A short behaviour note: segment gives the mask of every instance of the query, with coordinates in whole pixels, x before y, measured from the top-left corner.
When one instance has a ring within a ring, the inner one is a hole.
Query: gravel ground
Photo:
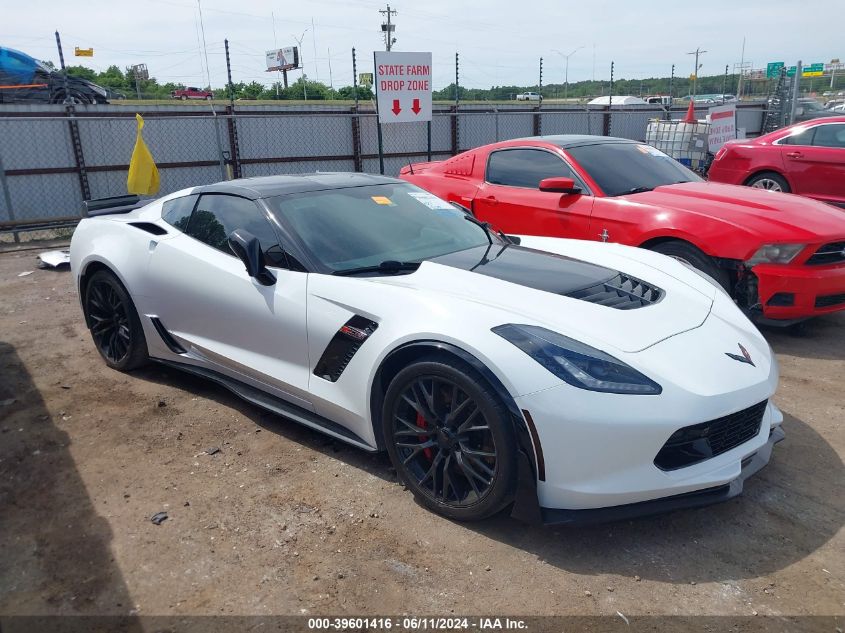
[[[339,444],[243,402],[218,386],[154,365],[127,376],[107,368],[97,355],[83,322],[69,272],[36,269],[34,252],[0,253],[0,614],[425,614],[736,615],[840,615],[845,613],[844,469],[845,314],[817,319],[799,335],[775,329],[765,331],[781,362],[782,382],[775,401],[785,413],[787,440],[776,447],[771,464],[748,482],[743,496],[718,506],[596,527],[557,529],[526,526],[505,516],[472,525],[453,523],[425,511],[397,481],[385,455],[372,456]],[[149,517],[163,510],[169,517],[156,526]]]

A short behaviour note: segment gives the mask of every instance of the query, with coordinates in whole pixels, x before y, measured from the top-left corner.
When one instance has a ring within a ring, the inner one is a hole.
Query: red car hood
[[[827,204],[796,195],[779,193],[740,186],[706,182],[692,182],[658,187],[652,191],[617,197],[629,202],[694,214],[728,223],[745,232],[754,234],[768,241],[797,242],[812,242],[845,238],[845,211]]]

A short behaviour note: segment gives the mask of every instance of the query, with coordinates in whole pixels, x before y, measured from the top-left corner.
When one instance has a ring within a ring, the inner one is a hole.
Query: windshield
[[[293,229],[302,247],[319,263],[331,272],[339,272],[391,262],[416,262],[490,243],[490,239],[498,241],[494,234],[489,238],[483,227],[466,219],[465,213],[439,198],[412,185],[398,183],[318,191],[274,197],[265,200],[281,222]]]
[[[631,143],[604,143],[570,148],[567,151],[575,160],[593,179],[608,197],[650,190],[658,186],[688,182],[701,182],[702,179],[675,160],[662,152],[648,145]]]

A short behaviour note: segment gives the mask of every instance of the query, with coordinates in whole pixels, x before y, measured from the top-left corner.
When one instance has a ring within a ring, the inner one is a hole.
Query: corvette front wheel
[[[513,427],[506,407],[485,382],[467,367],[449,360],[433,359],[415,362],[398,373],[388,388],[383,412],[385,441],[391,459],[400,477],[420,502],[433,511],[456,520],[479,520],[496,513],[512,500],[516,482],[515,443]]]
[[[129,295],[115,275],[106,270],[100,270],[94,273],[86,285],[84,306],[86,319],[93,339],[99,353],[109,366],[120,371],[128,371],[141,366],[148,361],[148,352],[144,333],[137,312]]]

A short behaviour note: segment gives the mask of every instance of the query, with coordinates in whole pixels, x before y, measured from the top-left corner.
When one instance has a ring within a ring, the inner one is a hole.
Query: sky
[[[569,55],[568,81],[608,80],[611,61],[615,61],[615,78],[639,79],[669,75],[674,63],[678,77],[694,72],[693,56],[686,54],[698,48],[708,51],[700,56],[700,75],[718,75],[740,62],[745,37],[745,59],[759,69],[771,61],[828,62],[835,57],[845,58],[845,40],[841,32],[845,10],[841,0],[812,0],[797,6],[792,0],[712,0],[708,3],[660,0],[486,0],[393,0],[396,43],[393,50],[433,52],[433,88],[439,89],[455,81],[455,53],[460,52],[460,85],[485,89],[494,85],[537,85],[540,56],[544,59],[543,84],[564,83],[565,55]],[[0,0],[0,44],[58,64],[54,31],[60,30],[67,65],[80,63],[98,70],[141,63],[162,83],[169,81],[191,85],[225,86],[226,72],[223,39],[229,39],[233,81],[272,83],[277,74],[265,72],[265,50],[301,43],[301,55],[308,78],[338,87],[352,84],[351,48],[356,46],[359,72],[372,71],[372,51],[385,48],[380,26],[386,4],[373,0],[311,0],[296,2],[273,0],[201,0],[202,22],[196,0],[51,0]],[[94,58],[73,57],[75,47],[94,47]],[[302,71],[291,71],[288,78],[295,80]]]

